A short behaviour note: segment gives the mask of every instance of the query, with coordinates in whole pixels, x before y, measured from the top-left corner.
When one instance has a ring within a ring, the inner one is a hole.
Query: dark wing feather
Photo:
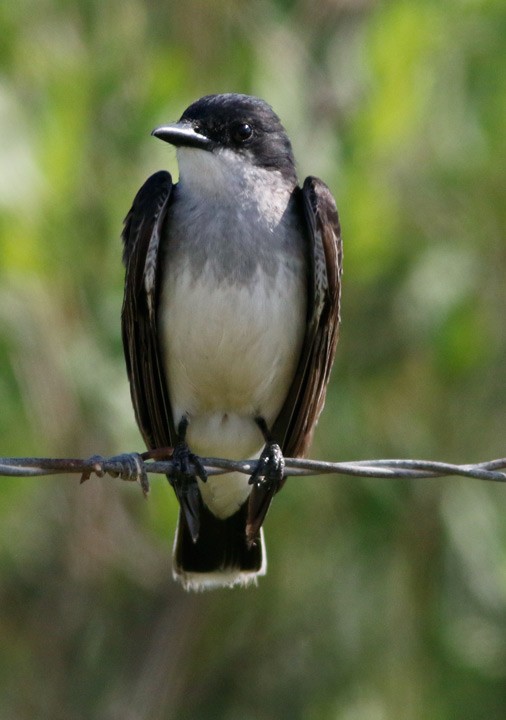
[[[334,198],[325,184],[317,178],[307,177],[300,193],[309,244],[309,296],[307,329],[297,371],[286,400],[272,430],[273,437],[280,443],[283,453],[288,457],[304,456],[310,445],[315,427],[324,404],[326,391],[335,354],[339,331],[342,264],[342,246],[339,219]]]
[[[172,191],[172,180],[169,173],[160,171],[149,178],[139,191],[126,218],[122,235],[124,246],[123,260],[126,266],[125,292],[122,313],[122,336],[132,399],[137,422],[147,446],[153,448],[173,446],[176,437],[161,355],[156,316],[160,290],[161,255],[160,244]]]

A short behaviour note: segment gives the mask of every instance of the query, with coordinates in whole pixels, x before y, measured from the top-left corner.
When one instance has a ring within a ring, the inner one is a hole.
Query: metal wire
[[[394,479],[420,479],[449,476],[459,476],[497,482],[506,482],[506,458],[502,458],[475,464],[457,465],[443,462],[411,459],[390,459],[364,460],[345,462],[327,462],[315,460],[285,458],[285,476],[303,476],[329,474]],[[0,476],[14,476],[19,477],[44,476],[58,474],[79,474],[82,482],[94,474],[101,476],[106,474],[126,480],[139,481],[144,491],[148,492],[147,474],[171,474],[173,467],[171,460],[152,460],[149,453],[131,453],[109,457],[94,456],[86,460],[72,458],[0,457]],[[209,476],[231,471],[240,472],[250,475],[255,471],[257,460],[238,461],[208,457],[201,460]]]

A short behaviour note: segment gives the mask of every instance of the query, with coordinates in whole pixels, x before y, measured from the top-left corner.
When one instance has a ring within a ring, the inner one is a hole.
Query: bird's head
[[[211,169],[218,157],[221,164],[239,174],[246,171],[248,167],[279,173],[285,180],[296,183],[295,165],[291,143],[278,117],[269,105],[262,100],[248,95],[228,93],[203,97],[188,107],[178,122],[153,129],[153,135],[175,146],[178,150],[178,159],[182,176],[184,176],[185,166]]]

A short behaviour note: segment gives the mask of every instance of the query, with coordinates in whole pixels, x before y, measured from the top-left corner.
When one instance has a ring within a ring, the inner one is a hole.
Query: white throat
[[[239,203],[245,206],[257,205],[261,217],[267,220],[271,219],[276,222],[288,204],[293,189],[293,183],[284,178],[280,171],[255,166],[249,158],[225,148],[212,151],[194,148],[181,147],[176,150],[179,167],[179,183],[183,192],[197,195],[199,198],[206,197],[214,202]]]

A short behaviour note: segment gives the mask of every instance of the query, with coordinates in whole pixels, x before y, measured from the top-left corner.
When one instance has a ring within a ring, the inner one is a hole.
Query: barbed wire
[[[474,464],[460,465],[437,461],[408,459],[386,459],[333,462],[305,459],[285,458],[285,476],[298,477],[326,474],[386,479],[422,479],[458,476],[496,482],[506,482],[506,457]],[[168,456],[168,450],[125,454],[108,457],[93,456],[88,459],[64,458],[10,457],[0,458],[0,476],[32,477],[60,474],[80,474],[81,483],[90,478],[93,473],[102,478],[106,474],[123,480],[139,482],[145,495],[149,492],[148,474],[170,474],[173,470],[173,461],[155,459],[162,454]],[[200,460],[209,476],[234,471],[250,475],[256,470],[257,460],[236,461],[222,458],[202,457]],[[190,471],[197,470],[190,464]]]

